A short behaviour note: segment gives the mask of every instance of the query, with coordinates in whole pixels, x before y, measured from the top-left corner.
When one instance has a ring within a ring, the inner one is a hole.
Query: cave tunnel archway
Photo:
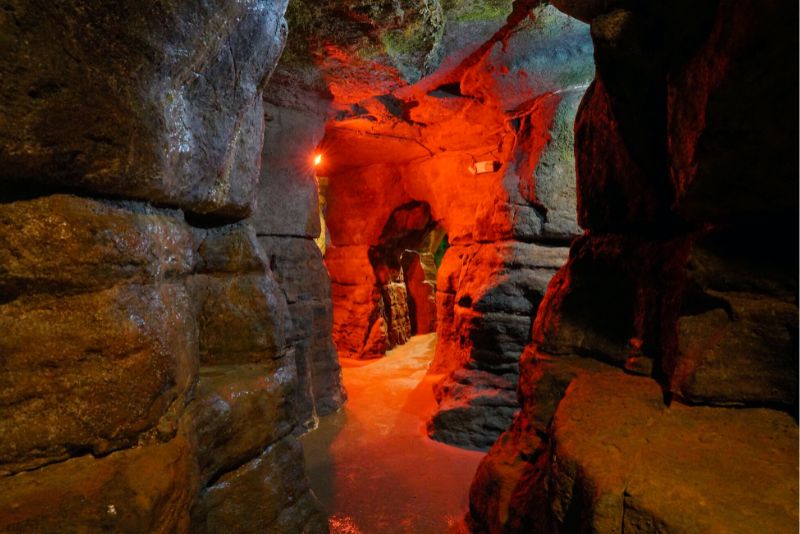
[[[476,451],[485,451],[510,424],[518,409],[519,358],[530,341],[534,317],[550,279],[567,260],[569,243],[581,232],[577,219],[573,126],[579,103],[593,75],[592,49],[587,26],[561,14],[553,7],[541,5],[529,19],[501,16],[494,31],[476,36],[476,46],[459,44],[447,62],[409,85],[392,86],[365,74],[360,65],[322,64],[335,104],[315,149],[324,209],[324,262],[330,276],[333,307],[333,335],[350,401],[338,418],[385,425],[376,415],[382,400],[391,399],[413,378],[418,381],[400,411],[416,417],[411,427],[399,425],[411,434],[397,438],[421,456],[416,460],[371,436],[411,472],[451,466],[449,489],[440,481],[430,481],[424,490],[434,503],[438,489],[445,500],[453,497],[452,487],[467,488],[459,473],[473,469]],[[330,448],[311,445],[321,438],[309,435],[307,460],[311,473],[329,469],[317,456],[333,448],[358,448],[368,437],[354,435],[349,423],[341,422]],[[410,336],[426,329],[417,310],[433,308],[436,336]],[[427,463],[438,441],[453,446],[437,467]],[[400,354],[417,364],[420,349],[427,353],[421,367],[405,366],[398,360]],[[358,499],[361,492],[343,483],[338,495]],[[446,246],[441,249],[423,241],[446,234]],[[421,297],[409,299],[414,271]],[[435,285],[430,261],[419,254],[435,252]],[[343,466],[335,478],[347,480],[355,474]],[[366,380],[367,369],[389,373]],[[353,509],[353,502],[340,502],[340,509]],[[471,21],[463,21],[462,31],[473,26]],[[402,420],[406,417],[394,414],[383,417]],[[372,458],[372,453],[364,448],[363,458]],[[383,466],[383,457],[371,461]]]
[[[325,135],[317,150],[323,157],[325,224],[328,234],[324,259],[331,276],[333,291],[333,336],[340,358],[363,360],[379,358],[408,339],[408,294],[400,296],[402,271],[399,264],[402,250],[419,250],[420,240],[436,223],[447,236],[448,247],[438,263],[435,295],[437,344],[430,370],[446,376],[436,393],[441,408],[430,421],[429,434],[436,439],[466,448],[486,450],[510,422],[518,408],[516,390],[521,352],[530,341],[533,318],[551,277],[566,262],[569,242],[578,235],[572,125],[586,85],[589,76],[546,81],[544,91],[540,79],[521,92],[519,84],[509,84],[500,66],[515,63],[513,51],[494,56],[461,72],[457,82],[437,83],[427,80],[414,91],[370,98],[335,115],[326,125]],[[574,69],[576,64],[591,63],[590,51],[572,43],[578,52],[555,69]],[[561,29],[580,44],[571,25]],[[456,394],[463,402],[449,403]],[[523,37],[521,46],[531,46]]]

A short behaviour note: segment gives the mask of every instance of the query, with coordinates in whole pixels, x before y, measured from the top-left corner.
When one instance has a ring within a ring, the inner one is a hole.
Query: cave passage
[[[0,533],[353,534],[789,533],[798,531],[798,242],[798,135],[798,0],[295,0],[41,1],[0,1]]]
[[[567,261],[570,242],[581,233],[577,218],[573,128],[579,104],[594,72],[589,27],[544,5],[503,44],[499,36],[515,24],[503,14],[497,21],[500,30],[483,35],[471,58],[457,56],[412,84],[354,95],[355,84],[332,84],[335,111],[325,116],[324,133],[305,157],[312,162],[319,186],[319,232],[316,239],[331,281],[332,337],[342,369],[342,383],[349,399],[339,412],[319,418],[317,428],[302,437],[310,483],[328,515],[332,532],[397,533],[438,533],[464,530],[471,476],[484,454],[519,414],[520,357],[531,339],[534,318],[552,277]],[[362,81],[375,82],[372,71]]]
[[[384,358],[366,361],[341,359],[344,385],[350,397],[341,412],[321,418],[318,429],[303,436],[307,470],[312,488],[330,517],[331,531],[341,533],[390,533],[451,532],[458,528],[467,509],[469,483],[484,453],[456,448],[428,439],[424,424],[436,406],[431,388],[442,376],[426,372],[435,352],[436,334],[413,336],[407,343],[389,351]]]

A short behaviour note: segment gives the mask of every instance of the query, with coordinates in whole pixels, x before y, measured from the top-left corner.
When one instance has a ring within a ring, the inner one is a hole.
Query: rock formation
[[[554,532],[792,531],[797,527],[798,245],[796,2],[740,0],[637,2],[630,0],[234,0],[146,2],[7,0],[0,5],[0,532],[328,532],[328,523],[307,483],[298,436],[345,403],[338,357],[377,358],[415,334],[437,331],[435,411],[426,428],[432,438],[466,448],[490,450],[472,481],[468,522],[473,533]]]
[[[104,531],[127,532],[327,532],[327,523],[306,483],[301,448],[293,435],[317,413],[333,411],[343,400],[330,335],[330,290],[319,252],[309,239],[316,228],[292,215],[293,227],[280,226],[287,214],[279,209],[310,200],[309,220],[317,216],[316,188],[303,198],[301,166],[290,177],[275,153],[281,135],[269,134],[261,187],[257,194],[264,126],[262,91],[284,47],[286,2],[137,3],[133,2],[12,2],[2,6],[0,56],[0,170],[0,362],[0,443],[0,530],[6,532]],[[256,213],[254,220],[234,222]]]
[[[519,357],[530,338],[532,320],[550,278],[567,259],[566,245],[577,233],[571,125],[581,96],[592,75],[588,27],[547,6],[530,13],[507,2],[497,12],[468,15],[466,4],[445,9],[445,31],[440,47],[448,51],[448,27],[471,28],[472,40],[460,43],[440,68],[416,84],[401,85],[392,91],[353,103],[335,101],[340,110],[329,123],[321,146],[327,162],[322,170],[328,177],[326,221],[332,238],[325,260],[333,281],[334,337],[340,356],[373,359],[407,338],[405,302],[403,276],[398,260],[406,249],[419,250],[427,232],[437,227],[446,233],[450,245],[439,268],[435,291],[438,343],[433,371],[447,374],[437,389],[440,408],[428,427],[432,438],[471,448],[487,448],[508,425],[518,407],[516,396]],[[472,15],[483,22],[467,24]]]
[[[797,188],[797,125],[784,114],[796,105],[797,75],[781,68],[795,49],[797,6],[786,2],[720,2],[645,4],[630,2],[556,2],[568,13],[590,22],[598,74],[582,101],[575,127],[579,223],[587,232],[571,246],[570,259],[549,284],[521,363],[520,396],[524,406],[511,427],[495,444],[477,472],[471,491],[470,525],[475,532],[567,532],[788,531],[797,525]]]
[[[433,253],[427,252],[420,253],[413,251],[405,251],[401,257],[401,265],[404,277],[404,284],[407,289],[410,323],[412,335],[425,334],[436,331],[436,302],[435,298],[437,269]]]
[[[322,261],[322,255],[314,240],[320,235],[319,188],[312,162],[314,150],[322,137],[330,103],[330,95],[313,75],[285,60],[278,65],[272,82],[265,91],[265,112],[267,124],[262,161],[262,176],[258,194],[258,207],[252,218],[253,224],[287,300],[292,323],[286,340],[294,347],[299,381],[296,401],[301,423],[307,428],[314,428],[317,417],[332,413],[342,405],[346,396],[341,384],[341,376],[336,349],[332,340],[332,307],[330,279]]]

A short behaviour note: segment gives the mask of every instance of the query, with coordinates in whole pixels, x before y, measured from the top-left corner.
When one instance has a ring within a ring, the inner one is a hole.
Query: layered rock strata
[[[317,418],[336,411],[346,399],[336,349],[332,340],[332,308],[331,283],[315,240],[320,236],[319,187],[313,164],[316,147],[322,137],[330,103],[329,95],[313,77],[313,73],[305,73],[279,63],[273,81],[265,92],[265,113],[267,124],[262,161],[262,176],[258,191],[258,206],[252,218],[253,224],[287,300],[291,323],[286,339],[294,350],[299,380],[295,401],[303,429],[315,428]]]
[[[794,529],[797,523],[797,235],[788,229],[797,214],[796,126],[781,114],[796,103],[787,87],[797,87],[797,77],[781,68],[796,43],[796,31],[788,21],[798,14],[795,4],[720,1],[695,4],[677,2],[648,6],[627,2],[558,2],[565,11],[590,22],[598,74],[581,103],[575,126],[579,223],[587,232],[571,246],[569,261],[552,280],[534,322],[532,341],[521,358],[521,411],[479,468],[471,490],[470,526],[477,532],[778,531]]]
[[[206,230],[188,226],[178,210],[157,209],[140,202],[95,200],[68,195],[54,195],[2,204],[3,293],[8,299],[0,308],[3,326],[3,436],[0,526],[7,532],[44,532],[66,528],[97,530],[214,532],[234,523],[239,531],[280,531],[285,521],[298,521],[314,530],[327,528],[302,475],[302,453],[292,434],[298,419],[293,400],[298,381],[293,349],[287,342],[288,311],[285,298],[250,225],[236,224]],[[269,469],[270,477],[259,476],[257,469]],[[252,508],[245,518],[239,513],[243,507]]]
[[[264,127],[262,93],[285,42],[284,2],[207,2],[200,5],[177,1],[144,6],[131,2],[10,2],[0,17],[0,106],[4,111],[0,126],[0,375],[0,530],[6,532],[102,531],[129,532],[327,532],[327,523],[303,475],[302,452],[293,434],[305,416],[298,410],[298,354],[312,351],[297,340],[308,319],[326,313],[324,280],[311,292],[322,296],[317,307],[297,291],[283,269],[285,257],[320,264],[319,253],[268,242],[275,259],[266,254],[251,223],[233,221],[251,215],[255,205]],[[319,378],[320,405],[330,408],[341,400]],[[269,217],[270,204],[262,201],[261,217]]]

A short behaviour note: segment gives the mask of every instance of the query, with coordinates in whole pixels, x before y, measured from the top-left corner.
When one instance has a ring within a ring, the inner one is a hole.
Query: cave
[[[550,0],[233,0],[144,2],[3,0],[0,11],[0,533],[78,532],[419,534],[796,532],[798,523],[798,227],[798,4],[787,0]]]

